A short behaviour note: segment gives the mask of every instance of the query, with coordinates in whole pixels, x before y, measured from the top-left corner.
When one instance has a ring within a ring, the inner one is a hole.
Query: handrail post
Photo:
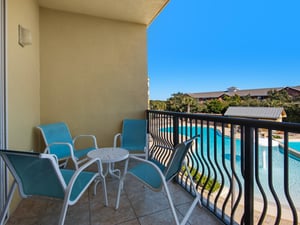
[[[247,225],[253,225],[254,207],[254,165],[253,167],[254,161],[254,153],[253,148],[254,134],[253,136],[254,129],[246,125],[245,130],[245,153],[244,155],[245,159],[244,160],[245,164],[244,172],[245,176],[244,183],[244,192],[245,190],[244,204],[245,208],[244,209],[244,224]]]
[[[147,133],[149,133],[150,129],[149,130],[150,125],[149,125],[151,121],[150,120],[150,114],[149,110],[146,110],[146,114],[147,126]]]
[[[179,142],[179,117],[175,115],[174,114],[173,121],[173,140],[174,148]]]

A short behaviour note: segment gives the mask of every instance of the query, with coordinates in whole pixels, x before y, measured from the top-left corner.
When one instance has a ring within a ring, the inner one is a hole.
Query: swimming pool
[[[295,142],[297,141],[293,142],[295,141],[290,141],[289,144],[289,148],[291,148],[299,152],[300,152],[300,142]]]
[[[179,131],[180,135],[194,136],[195,134],[199,134],[204,138],[202,151],[199,147],[200,141],[198,147],[198,154],[200,157],[210,157],[211,159],[215,159],[220,163],[222,160],[222,137],[221,133],[217,133],[215,142],[214,133],[214,129],[212,128],[207,129],[203,126],[203,134],[200,127],[194,127],[186,129],[183,126]],[[273,185],[276,192],[282,205],[288,205],[284,192],[284,166],[283,149],[281,145],[274,145],[272,148],[272,165],[273,163],[272,171]],[[296,207],[300,210],[300,162],[297,158],[290,154],[289,161],[289,180],[290,194]],[[275,202],[268,185],[269,174],[268,167],[268,147],[263,145],[259,147],[259,169],[258,174],[264,190],[265,191],[269,202]],[[239,139],[236,139],[235,145],[236,147],[236,173],[243,184],[243,180],[241,172],[241,144]],[[230,162],[231,154],[230,156],[231,143],[229,137],[225,137],[224,142],[225,150],[226,167],[231,168]],[[256,184],[255,184],[255,198],[262,199],[261,195]],[[296,147],[300,146],[300,142],[289,143],[289,147]],[[210,174],[219,180],[221,176],[218,172],[215,174]],[[173,128],[163,129],[163,132],[173,132]],[[225,185],[229,186],[230,181],[228,177],[225,180]],[[209,134],[209,143],[207,143],[208,137]],[[217,155],[214,154],[216,149]],[[216,148],[213,144],[216,143]]]
[[[289,156],[294,159],[298,161],[300,161],[300,142],[294,141],[290,141],[288,145],[289,146],[288,150],[289,148]],[[283,153],[284,146],[283,143],[279,143],[281,153]]]

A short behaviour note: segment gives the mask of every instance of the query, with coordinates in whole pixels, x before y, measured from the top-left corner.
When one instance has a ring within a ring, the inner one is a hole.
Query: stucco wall
[[[7,90],[8,104],[8,148],[13,149],[29,150],[35,148],[35,136],[32,128],[40,122],[40,85],[39,40],[39,8],[35,0],[9,0],[7,3],[7,32],[7,64],[8,62],[7,74],[8,92]],[[18,43],[18,25],[20,24],[31,31],[32,37],[32,45],[21,47]]]
[[[36,140],[37,136],[35,135],[34,128],[40,121],[40,78],[39,55],[39,8],[35,0],[9,0],[7,3],[7,89],[8,111],[8,148],[16,150],[31,150],[36,149]],[[18,25],[20,24],[30,30],[32,35],[32,45],[23,48],[18,43]],[[20,199],[16,196],[11,205],[11,210],[13,211]]]
[[[38,124],[60,121],[67,122],[73,135],[82,134],[96,134],[99,146],[111,146],[113,142],[113,135],[120,130],[122,118],[142,118],[147,107],[148,99],[146,43],[146,26],[102,19],[93,17],[40,8],[35,0],[8,0],[7,5],[7,79],[8,119],[8,145],[9,149],[26,150],[42,150],[38,140],[39,136],[35,128]],[[19,24],[31,31],[32,39],[32,45],[21,47],[18,43],[18,28]],[[11,207],[13,212],[20,198],[16,196]]]
[[[59,121],[67,122],[73,136],[79,134],[96,134],[99,146],[111,146],[113,142],[113,135],[120,130],[122,118],[139,118],[144,117],[144,113],[147,108],[148,98],[146,35],[146,26],[102,19],[94,17],[41,8],[40,13],[41,71],[41,123],[49,123]]]

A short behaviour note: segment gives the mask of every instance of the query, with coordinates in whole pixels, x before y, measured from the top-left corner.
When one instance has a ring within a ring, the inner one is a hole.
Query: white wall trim
[[[6,74],[6,0],[0,0],[0,149],[7,149],[7,109]],[[4,206],[6,200],[8,183],[7,170],[4,163],[0,157],[0,213]]]

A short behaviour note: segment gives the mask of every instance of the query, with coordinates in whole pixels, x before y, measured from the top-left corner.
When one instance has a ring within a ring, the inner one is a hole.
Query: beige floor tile
[[[158,212],[154,214],[150,214],[146,216],[140,217],[139,220],[141,225],[174,225],[175,223],[175,222],[174,218],[170,209],[166,209],[168,210],[165,210]]]
[[[100,183],[97,187],[97,194],[93,195],[93,184],[76,204],[68,208],[65,225],[145,225],[174,224],[174,219],[170,209],[166,195],[162,192],[154,192],[139,182],[131,176],[127,176],[125,181],[124,188],[121,195],[119,208],[117,211],[115,208],[116,199],[119,183],[117,179],[107,176],[107,182],[108,206],[104,206],[104,199],[102,186]],[[62,201],[36,198],[22,200],[18,207],[8,221],[7,225],[57,225],[61,211]],[[177,184],[170,182],[170,191],[179,215],[179,221],[187,208],[187,204],[192,201],[190,194],[186,192]],[[211,224],[219,224],[215,218],[203,208],[198,208],[193,211],[189,224]]]
[[[188,220],[190,224],[194,225],[203,224],[217,225],[221,225],[222,223],[217,220],[213,216],[213,215],[204,208],[201,206],[197,205],[192,212],[192,213]],[[190,205],[190,203],[187,203],[176,207],[182,216],[185,216],[188,209],[189,209]]]

